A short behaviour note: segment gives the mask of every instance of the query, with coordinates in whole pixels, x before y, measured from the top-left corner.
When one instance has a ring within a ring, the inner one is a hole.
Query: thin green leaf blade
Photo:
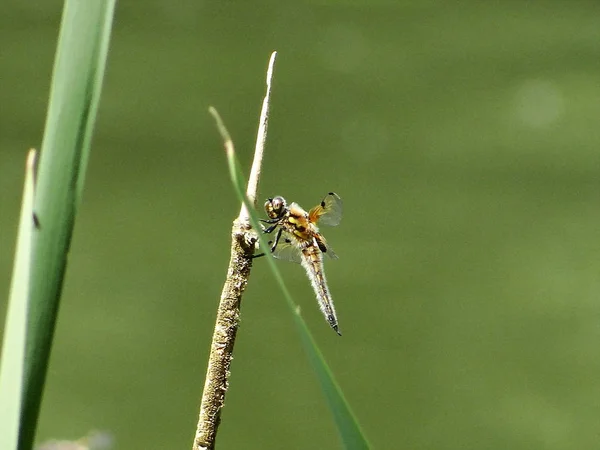
[[[0,425],[0,449],[16,450],[18,446],[20,419],[21,415],[26,337],[30,271],[31,249],[31,243],[33,224],[34,172],[35,150],[30,150],[27,160],[23,195],[14,262],[2,349],[2,358],[0,362]]]
[[[315,371],[323,392],[325,395],[330,409],[332,413],[342,441],[344,448],[351,450],[360,450],[369,449],[370,446],[365,436],[340,387],[334,377],[311,333],[307,328],[306,324],[298,313],[295,316],[301,339],[310,361]]]
[[[370,446],[360,426],[323,356],[300,313],[298,308],[284,282],[280,272],[271,253],[267,251],[265,255],[272,273],[282,291],[287,304],[292,313],[304,347],[316,373],[330,410],[332,414],[344,448],[354,450],[370,449]],[[260,248],[270,248],[261,230],[257,213],[254,207],[245,194],[245,181],[233,148],[229,134],[218,113],[215,109],[211,107],[210,112],[216,119],[218,128],[225,142],[229,170],[234,189],[239,199],[246,206],[253,229],[257,231],[257,236],[260,243]]]

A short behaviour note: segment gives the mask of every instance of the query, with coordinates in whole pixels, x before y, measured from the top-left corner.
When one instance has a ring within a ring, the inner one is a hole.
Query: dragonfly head
[[[264,208],[265,206],[265,211],[268,217],[272,219],[275,219],[280,217],[284,214],[287,207],[286,202],[284,198],[280,196],[276,196],[276,197],[268,199],[265,203]]]

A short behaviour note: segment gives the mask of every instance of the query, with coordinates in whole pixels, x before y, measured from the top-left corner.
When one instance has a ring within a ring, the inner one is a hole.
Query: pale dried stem
[[[266,91],[262,106],[259,122],[253,162],[247,186],[246,194],[249,200],[252,204],[256,205],[256,199],[261,172],[262,162],[267,133],[269,113],[269,108],[271,84],[275,60],[277,52],[272,52],[268,67],[266,79]],[[249,224],[248,212],[244,204],[242,204],[239,216],[239,220],[245,224]]]
[[[253,239],[247,210],[243,203],[239,216],[233,224],[230,262],[218,309],[211,347],[205,383],[201,403],[199,418],[192,450],[211,450],[215,448],[216,436],[226,395],[234,345],[240,318],[241,297],[246,287],[252,264]],[[266,139],[271,81],[276,52],[272,53],[267,74],[267,89],[262,107],[253,163],[246,191],[250,201],[255,204],[261,169],[264,147]],[[225,148],[228,153],[234,153],[233,143],[215,110],[211,109],[224,140]]]

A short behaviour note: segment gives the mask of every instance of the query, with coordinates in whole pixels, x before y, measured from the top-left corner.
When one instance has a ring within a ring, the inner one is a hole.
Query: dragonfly
[[[304,268],[314,290],[320,309],[329,325],[341,336],[334,304],[328,287],[324,271],[323,254],[332,259],[338,258],[319,230],[318,224],[336,226],[341,222],[343,205],[341,198],[335,193],[329,192],[320,203],[307,212],[302,207],[296,203],[287,204],[286,200],[280,196],[269,198],[264,206],[268,219],[261,221],[268,225],[263,231],[268,234],[274,234],[274,239],[269,242],[270,250],[275,258],[300,263]]]

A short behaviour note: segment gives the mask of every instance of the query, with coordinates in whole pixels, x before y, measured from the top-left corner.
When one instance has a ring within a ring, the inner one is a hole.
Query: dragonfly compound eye
[[[286,202],[284,198],[280,196],[278,196],[274,198],[272,202],[272,206],[274,213],[278,216],[282,215],[286,207]]]
[[[282,196],[278,196],[273,198],[268,199],[265,205],[265,210],[267,214],[270,218],[277,218],[281,216],[286,208],[286,203]]]

